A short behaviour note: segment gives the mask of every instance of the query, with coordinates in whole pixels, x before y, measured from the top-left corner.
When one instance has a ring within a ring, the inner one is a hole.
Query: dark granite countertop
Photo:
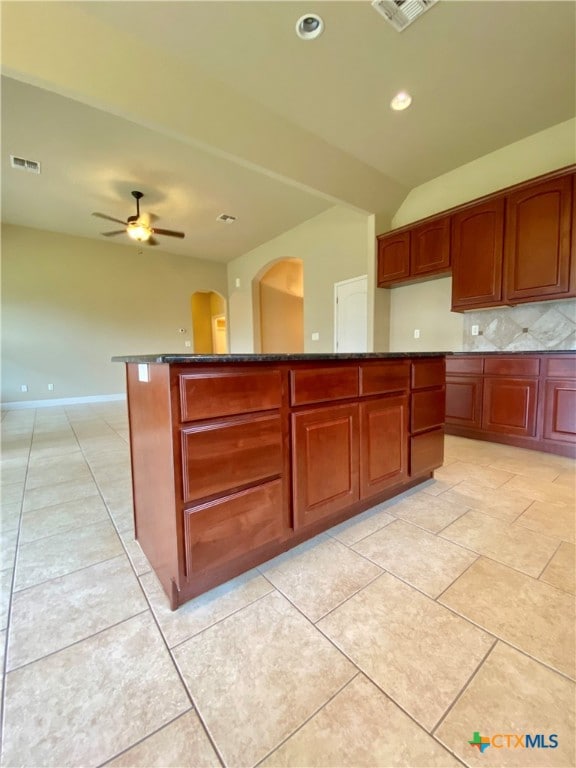
[[[492,356],[497,356],[548,355],[558,355],[569,354],[576,355],[576,350],[571,350],[548,349],[544,350],[525,350],[511,351],[481,351],[483,350],[471,351],[454,352],[450,354],[461,356],[463,355]]]
[[[437,352],[412,352],[404,353],[400,352],[390,353],[383,352],[367,353],[332,353],[242,354],[186,354],[166,353],[139,355],[116,356],[112,357],[112,362],[139,363],[164,363],[173,364],[196,363],[240,363],[263,362],[318,361],[397,359],[420,357],[434,357],[453,354],[452,352],[439,351]]]

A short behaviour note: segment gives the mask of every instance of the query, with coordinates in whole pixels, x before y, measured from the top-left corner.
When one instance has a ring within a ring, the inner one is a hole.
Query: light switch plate
[[[138,380],[141,382],[149,382],[150,378],[149,365],[147,364],[138,364]]]

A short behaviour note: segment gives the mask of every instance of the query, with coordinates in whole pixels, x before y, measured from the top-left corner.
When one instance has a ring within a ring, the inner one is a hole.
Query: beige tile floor
[[[127,423],[124,403],[6,412],[2,419],[2,522],[0,638],[4,663],[2,766],[233,766],[413,766],[575,766],[574,530],[576,462],[560,457],[453,437],[446,438],[446,461],[433,481],[361,515],[171,612],[157,580],[133,536]],[[557,749],[489,748],[482,754],[468,743],[476,730],[482,734],[557,734]]]

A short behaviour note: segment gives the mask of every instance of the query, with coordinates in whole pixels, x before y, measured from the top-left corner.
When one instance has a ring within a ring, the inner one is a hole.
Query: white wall
[[[333,352],[334,328],[333,287],[336,282],[369,273],[369,295],[374,291],[374,230],[373,217],[347,208],[336,206],[228,263],[228,275],[231,352],[253,352],[255,334],[253,308],[252,281],[268,266],[282,258],[302,258],[304,270],[304,335],[306,352]],[[320,333],[319,341],[311,341],[312,332]],[[373,323],[369,317],[370,339],[373,334]],[[240,280],[240,287],[236,287],[236,280]]]
[[[502,148],[413,189],[393,217],[392,228],[396,228],[498,190],[576,162],[576,118]],[[390,351],[431,351],[440,349],[457,351],[462,348],[464,327],[462,314],[450,312],[451,277],[390,290]],[[421,340],[413,340],[413,328],[421,328]]]

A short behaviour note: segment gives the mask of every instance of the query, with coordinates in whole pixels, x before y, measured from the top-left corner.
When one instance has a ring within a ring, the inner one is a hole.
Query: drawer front
[[[280,407],[282,391],[280,370],[243,371],[229,371],[180,374],[179,380],[181,407],[181,418],[183,422],[272,409]]]
[[[412,477],[416,477],[431,472],[442,465],[444,452],[444,430],[441,428],[433,431],[412,437],[411,444],[410,473]]]
[[[416,432],[442,426],[445,420],[445,391],[442,389],[417,392],[413,393],[412,397],[411,416],[411,431]]]
[[[445,363],[444,358],[432,359],[418,360],[412,361],[412,388],[417,389],[428,388],[438,386],[443,386],[445,381]]]
[[[282,471],[282,428],[279,414],[256,417],[232,419],[185,428],[181,432],[182,450],[183,495],[185,503],[261,480],[280,475]]]
[[[448,356],[446,359],[446,374],[481,374],[483,371],[484,357],[458,357]]]
[[[371,395],[395,392],[399,392],[408,390],[410,382],[410,362],[407,360],[399,362],[390,362],[380,363],[373,365],[362,365],[360,368],[360,395]]]
[[[538,376],[540,369],[540,360],[536,357],[485,357],[484,372],[487,375],[533,376]]]
[[[271,542],[281,539],[283,535],[282,490],[282,480],[277,480],[245,490],[190,509],[185,512],[185,541],[187,574],[197,574],[207,569],[214,569]]]
[[[576,356],[567,355],[560,357],[543,357],[546,368],[546,374],[548,378],[576,378]]]
[[[291,395],[291,404],[295,406],[312,403],[357,397],[359,390],[358,380],[359,376],[357,365],[347,367],[299,369],[290,371]]]

